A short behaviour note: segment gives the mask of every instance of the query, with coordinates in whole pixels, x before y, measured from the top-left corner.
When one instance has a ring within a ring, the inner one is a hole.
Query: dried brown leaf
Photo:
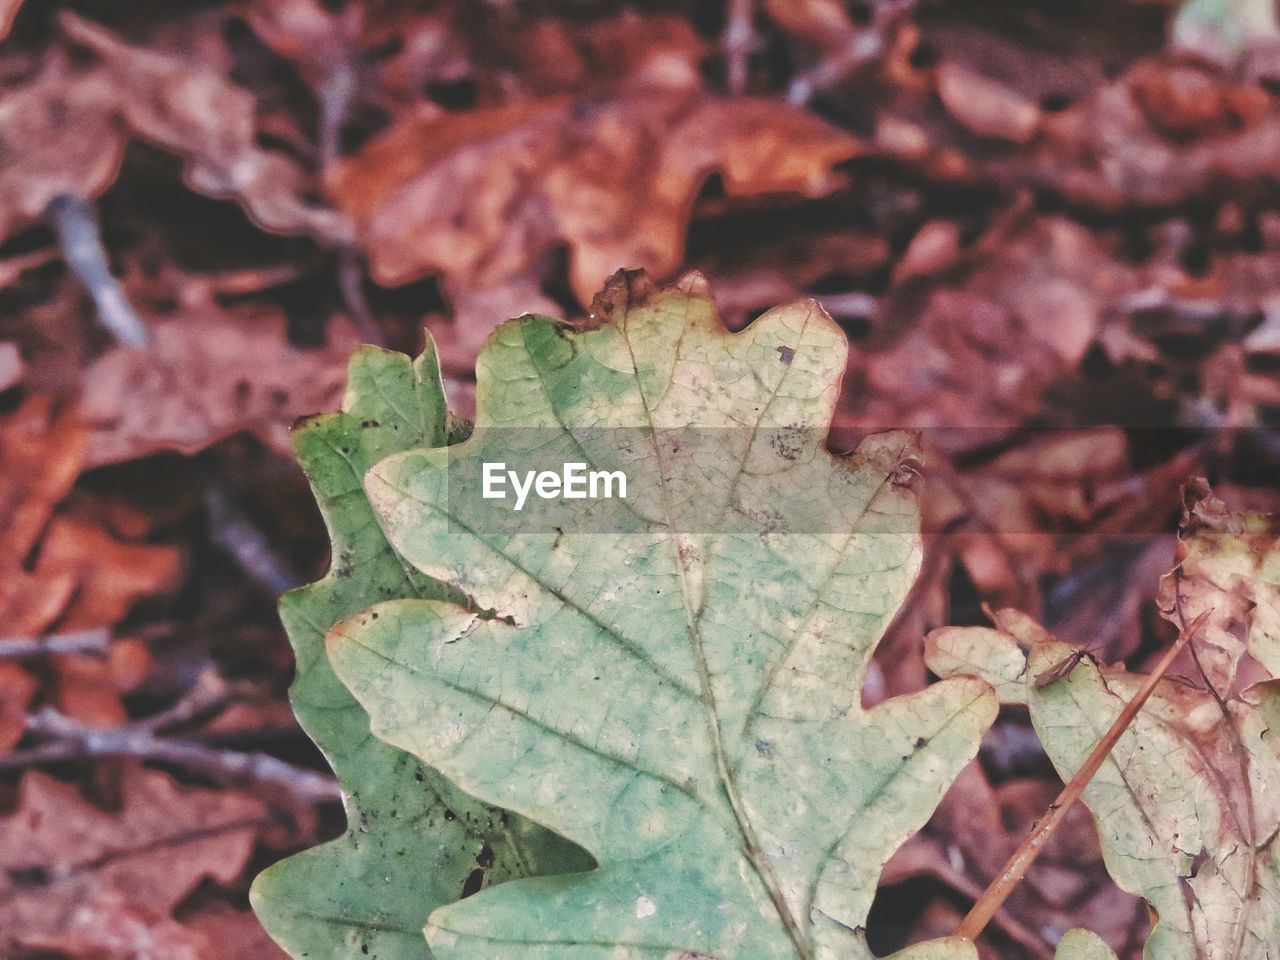
[[[1177,624],[1207,615],[1198,656],[1209,682],[1224,696],[1237,686],[1237,667],[1246,651],[1273,677],[1280,677],[1280,539],[1280,523],[1274,515],[1231,512],[1223,501],[1214,496],[1203,478],[1189,483],[1184,494],[1184,511],[1180,534],[1178,567],[1161,581],[1160,607]]]
[[[17,14],[22,4],[23,0],[0,0],[0,40],[4,39],[7,35],[12,26],[13,21]]]
[[[70,40],[92,51],[102,64],[111,104],[135,135],[186,160],[185,179],[192,189],[211,196],[237,198],[261,228],[282,233],[310,233],[331,238],[344,236],[345,227],[333,211],[308,204],[303,197],[312,184],[300,166],[280,152],[264,150],[257,143],[256,99],[250,91],[233,83],[205,59],[194,59],[125,43],[107,29],[65,10],[58,17]]]
[[[288,451],[288,428],[297,417],[336,406],[343,389],[347,359],[358,343],[349,324],[335,319],[330,325],[327,345],[305,350],[289,344],[284,317],[270,315],[244,320],[213,311],[157,325],[153,345],[143,350],[119,348],[98,358],[87,371],[80,413],[91,428],[86,461],[93,466],[123,461],[164,449],[193,452],[235,431],[251,430],[278,450]]]
[[[91,198],[101,194],[117,177],[127,138],[116,119],[102,72],[74,70],[63,53],[53,50],[46,58],[38,74],[28,84],[6,91],[0,105],[0,240],[42,218],[47,204],[58,194],[68,192]]]
[[[205,936],[179,926],[170,913],[205,878],[227,885],[237,878],[251,855],[257,834],[269,819],[263,803],[243,793],[182,788],[165,774],[131,767],[125,778],[120,811],[111,813],[86,802],[74,787],[35,771],[23,778],[16,811],[0,821],[0,953],[10,956],[27,951],[56,951],[103,960],[213,960],[218,956]]]
[[[978,73],[959,63],[945,60],[936,70],[937,92],[948,112],[966,128],[976,135],[1024,144],[1035,136],[1041,122],[1041,112],[1038,106],[1013,88]]]
[[[605,278],[621,266],[643,265],[658,277],[672,273],[681,260],[688,217],[697,190],[711,173],[720,172],[727,194],[740,196],[787,192],[819,196],[837,183],[831,168],[861,150],[856,140],[809,114],[769,101],[748,99],[708,100],[679,89],[654,87],[629,90],[596,103],[555,99],[445,114],[428,107],[407,116],[336,170],[327,187],[332,198],[354,220],[378,282],[398,285],[437,270],[452,282],[483,287],[500,286],[562,242],[570,247],[570,283],[584,305]]]

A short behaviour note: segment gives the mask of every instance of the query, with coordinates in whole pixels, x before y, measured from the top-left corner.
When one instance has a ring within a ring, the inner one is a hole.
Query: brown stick
[[[1198,630],[1211,611],[1205,611],[1181,634],[1093,750],[1085,762],[1067,784],[1027,838],[1007,861],[997,877],[977,901],[958,927],[955,935],[972,941],[977,938],[1035,860],[1070,807],[1075,802],[1151,694],[1173,661]]]

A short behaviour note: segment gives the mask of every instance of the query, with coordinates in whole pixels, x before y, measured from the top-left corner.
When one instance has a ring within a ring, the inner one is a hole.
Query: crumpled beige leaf
[[[1199,657],[1209,679],[1224,694],[1236,686],[1236,667],[1246,650],[1273,677],[1280,677],[1280,527],[1275,517],[1254,513],[1233,513],[1213,494],[1204,480],[1196,480],[1187,486],[1180,538],[1178,568],[1161,581],[1160,604],[1172,619],[1180,615],[1187,622],[1208,613],[1200,634]]]

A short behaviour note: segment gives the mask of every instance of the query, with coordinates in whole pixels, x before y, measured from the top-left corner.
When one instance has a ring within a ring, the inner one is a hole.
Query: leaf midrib
[[[712,682],[700,628],[702,611],[694,609],[685,566],[680,557],[679,538],[672,529],[673,513],[668,485],[664,481],[661,485],[675,567],[679,574],[687,627],[694,649],[708,729],[721,787],[727,799],[743,845],[743,852],[766,890],[782,925],[802,960],[814,960],[814,955],[787,901],[770,863],[764,855],[753,825],[746,811],[724,748]],[[630,357],[632,374],[648,424],[649,435],[660,478],[667,476],[652,411],[639,376],[639,368],[624,315],[618,326]],[[718,523],[723,521],[725,511],[740,480],[762,420],[778,394],[791,369],[788,365],[753,423],[751,436],[725,497]],[[680,364],[683,335],[673,358],[673,366]],[[802,340],[811,315],[810,310],[799,333]],[[687,302],[682,330],[689,330]]]

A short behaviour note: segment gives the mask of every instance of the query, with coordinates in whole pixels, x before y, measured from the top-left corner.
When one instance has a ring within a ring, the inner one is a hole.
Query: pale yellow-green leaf
[[[1083,792],[1082,799],[1095,815],[1107,869],[1120,888],[1145,897],[1158,917],[1143,954],[1150,960],[1274,960],[1280,939],[1280,890],[1276,835],[1280,825],[1280,739],[1273,732],[1280,717],[1280,691],[1275,683],[1261,684],[1227,702],[1227,717],[1214,696],[1183,681],[1162,681]],[[1086,658],[1065,678],[1038,689],[1033,681],[1073,651],[1071,647],[1054,639],[1031,639],[1023,691],[1010,693],[1009,702],[1028,704],[1037,734],[1064,781],[1075,773],[1145,679],[1120,668],[1101,668]],[[953,628],[929,645],[929,666],[940,675],[1000,677],[1018,643],[1010,633],[970,627],[962,641]],[[958,647],[964,650],[964,661],[946,652]]]
[[[967,675],[980,677],[993,687],[1002,703],[1024,703],[1026,698],[1027,654],[1010,635],[998,629],[978,627],[944,627],[932,631],[926,639],[926,659],[931,670],[940,677],[962,676]]]
[[[778,308],[736,336],[722,329],[699,277],[619,303],[599,330],[571,331],[547,318],[527,317],[501,326],[479,359],[477,435],[448,451],[422,449],[390,457],[370,472],[369,493],[392,544],[417,569],[464,592],[505,619],[486,620],[458,605],[413,600],[381,604],[337,626],[328,639],[333,667],[371,716],[374,733],[441,770],[464,789],[575,840],[595,855],[600,868],[580,875],[508,882],[432,914],[427,939],[442,960],[851,960],[868,956],[863,929],[881,868],[891,853],[923,824],[993,718],[996,698],[980,680],[952,680],[864,711],[859,694],[871,652],[916,577],[920,555],[912,438],[899,434],[870,438],[849,458],[835,458],[822,447],[845,362],[844,336],[813,301]],[[557,507],[570,527],[535,533],[496,530],[480,512],[465,525],[462,481],[507,446],[627,468],[635,487],[627,502]],[[903,954],[933,960],[973,958],[971,945],[942,941]]]
[[[1116,960],[1116,955],[1102,939],[1090,931],[1082,929],[1074,929],[1067,932],[1059,943],[1054,956],[1054,960]]]

